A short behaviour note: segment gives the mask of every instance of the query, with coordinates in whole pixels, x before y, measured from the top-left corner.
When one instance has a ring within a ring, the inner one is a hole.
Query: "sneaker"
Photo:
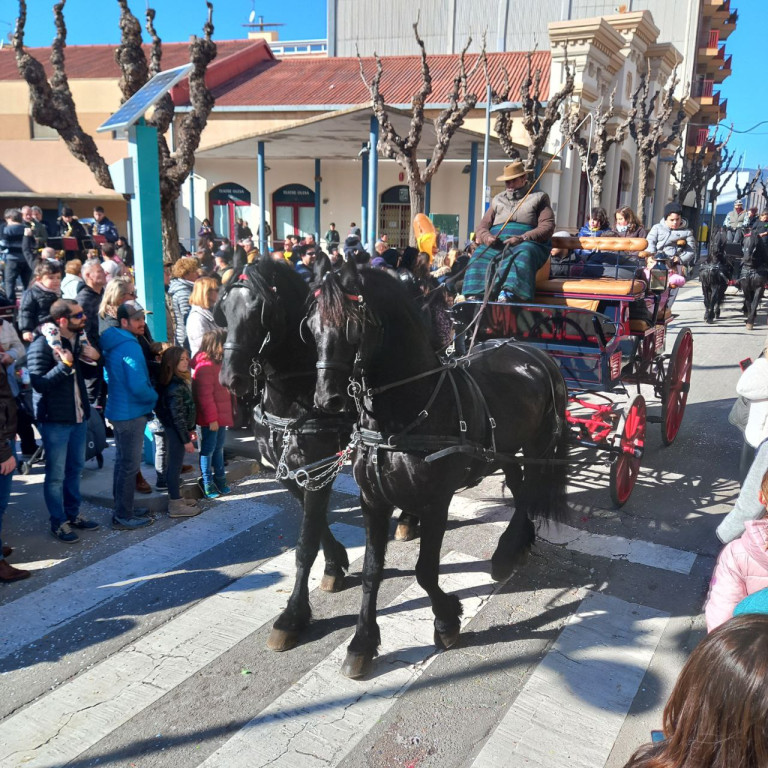
[[[226,483],[226,476],[220,480],[218,479],[214,479],[215,485],[220,495],[226,495],[231,493],[232,491],[231,487]]]
[[[202,478],[198,478],[198,485],[202,492],[204,497],[208,499],[215,499],[220,497],[220,493],[214,483],[205,483]]]
[[[181,498],[177,499],[169,499],[169,517],[174,518],[184,518],[193,517],[200,514],[202,510],[196,505],[194,507],[186,504],[184,499]]]
[[[99,523],[85,518],[79,515],[75,519],[69,521],[69,525],[80,530],[94,530],[99,528]]]
[[[79,537],[71,528],[69,522],[65,522],[55,529],[51,529],[52,535],[59,540],[66,543],[74,543],[79,541]]]
[[[132,518],[128,519],[113,517],[112,520],[112,528],[116,530],[134,530],[148,526],[154,523],[154,519],[145,517],[143,518]]]
[[[145,518],[149,516],[151,510],[148,508],[134,508],[133,513],[133,518]]]
[[[155,488],[158,491],[164,491],[168,488],[166,480],[163,478],[157,478]]]

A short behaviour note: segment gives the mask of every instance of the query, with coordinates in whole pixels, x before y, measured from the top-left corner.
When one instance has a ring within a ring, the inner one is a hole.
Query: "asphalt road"
[[[13,564],[33,563],[34,578],[0,588],[0,766],[134,766],[158,768],[209,766],[363,767],[620,766],[660,723],[663,706],[683,662],[703,634],[702,604],[718,548],[713,529],[735,500],[741,435],[727,423],[741,358],[758,356],[765,341],[765,313],[754,332],[746,332],[737,312],[740,303],[730,288],[723,317],[714,327],[705,325],[698,282],[681,291],[667,348],[671,349],[676,329],[687,325],[694,333],[694,374],[683,426],[674,446],[663,448],[658,425],[650,424],[642,470],[632,498],[620,512],[611,508],[605,467],[584,468],[571,476],[569,525],[545,530],[530,559],[503,586],[490,581],[488,562],[504,521],[504,493],[498,476],[457,497],[452,508],[442,556],[442,580],[464,603],[465,624],[458,645],[447,653],[434,651],[430,610],[413,576],[419,542],[390,543],[379,603],[383,648],[370,678],[352,683],[339,674],[340,662],[356,622],[364,531],[351,477],[338,479],[331,518],[353,561],[346,591],[333,595],[312,591],[314,621],[302,646],[280,655],[265,649],[267,635],[289,592],[300,512],[268,472],[245,479],[228,499],[209,502],[203,515],[184,522],[160,516],[155,526],[137,533],[96,531],[69,548],[47,537],[39,471],[19,480],[4,523],[3,539],[17,548]],[[109,511],[89,505],[86,513],[107,524]]]

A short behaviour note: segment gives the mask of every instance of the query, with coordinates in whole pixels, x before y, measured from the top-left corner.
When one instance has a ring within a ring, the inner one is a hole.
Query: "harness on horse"
[[[253,394],[257,402],[253,410],[253,416],[256,423],[269,429],[269,439],[275,455],[280,454],[275,477],[280,480],[295,480],[301,487],[311,490],[318,490],[333,480],[340,470],[346,458],[337,460],[345,451],[338,453],[329,473],[323,472],[319,478],[311,478],[309,474],[310,466],[296,471],[289,470],[286,462],[291,443],[290,438],[303,435],[315,435],[336,432],[339,436],[348,434],[353,422],[352,418],[322,413],[314,408],[314,404],[293,400],[304,412],[296,418],[281,417],[265,409],[267,384],[271,385],[280,395],[289,396],[287,392],[275,384],[297,378],[315,377],[312,370],[280,373],[262,356],[271,341],[271,333],[268,329],[263,342],[251,362],[249,373],[253,380]],[[274,314],[274,308],[267,310],[267,301],[272,297],[277,301],[276,288],[267,284],[254,270],[246,267],[243,273],[227,286],[223,299],[234,287],[244,288],[262,298],[262,325],[266,330],[267,313]],[[226,341],[222,347],[226,350],[243,350],[243,345],[237,342]],[[327,460],[315,463],[324,466]]]

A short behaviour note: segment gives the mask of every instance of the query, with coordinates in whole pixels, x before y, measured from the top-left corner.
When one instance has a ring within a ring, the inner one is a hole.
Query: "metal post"
[[[483,170],[482,183],[483,195],[482,214],[484,214],[490,204],[490,191],[488,179],[489,145],[492,91],[490,83],[488,84],[486,94],[486,119],[483,158]]]
[[[189,175],[189,194],[190,198],[189,213],[189,226],[190,250],[194,253],[196,249],[196,235],[195,212],[195,201],[194,196],[195,192],[194,185],[194,170],[193,168]]]
[[[468,210],[467,235],[469,241],[471,233],[475,230],[475,206],[477,179],[478,149],[479,142],[471,142],[470,170]]]
[[[369,139],[370,143],[369,160],[368,201],[368,216],[367,239],[369,253],[375,243],[378,226],[378,194],[377,190],[378,178],[378,150],[377,150],[379,131],[379,124],[377,118],[373,115],[370,116],[370,128]]]
[[[259,141],[257,145],[257,190],[259,209],[259,250],[261,254],[266,254],[268,245],[268,239],[266,236],[266,206],[265,183],[265,147],[263,141]]]
[[[425,184],[425,215],[429,216],[431,212],[431,180]],[[427,168],[430,164],[431,158],[427,158],[426,162]]]
[[[366,141],[364,143],[360,155],[362,162],[362,172],[361,177],[362,181],[361,198],[361,218],[360,222],[361,234],[361,242],[365,243],[367,239],[368,215],[368,194],[369,158],[370,150]]]
[[[135,282],[142,305],[153,313],[146,316],[146,322],[155,341],[167,341],[163,264],[157,130],[141,121],[129,128],[129,154],[133,163],[135,190],[132,209],[133,221],[133,242],[135,273]]]
[[[314,219],[315,233],[315,241],[319,247],[320,239],[321,215],[321,160],[317,157],[315,160],[315,215]]]

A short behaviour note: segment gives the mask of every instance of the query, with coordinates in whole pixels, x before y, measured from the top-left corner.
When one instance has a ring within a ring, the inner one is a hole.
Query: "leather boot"
[[[12,547],[3,545],[2,550],[2,556],[6,558],[10,556],[13,552],[14,551]]]
[[[145,479],[140,470],[136,476],[136,491],[140,493],[147,494],[153,493],[151,487]]]
[[[8,563],[4,559],[0,561],[0,581],[7,582],[19,581],[27,578],[31,576],[31,572],[15,568]]]

